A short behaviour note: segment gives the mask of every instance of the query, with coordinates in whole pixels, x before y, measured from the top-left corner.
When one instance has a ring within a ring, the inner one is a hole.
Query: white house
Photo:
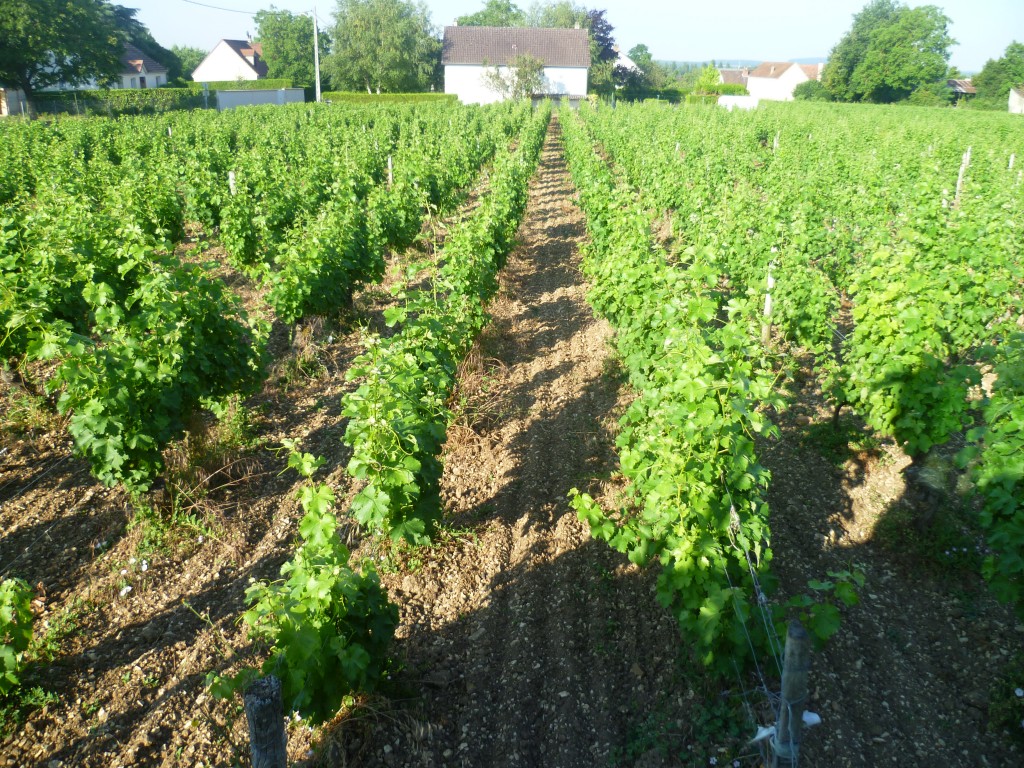
[[[147,56],[132,44],[126,44],[124,53],[121,57],[122,69],[119,76],[120,82],[113,87],[126,88],[154,88],[167,84],[167,67]]]
[[[1024,114],[1024,86],[1010,89],[1008,102],[1009,112],[1012,114]]]
[[[442,58],[445,80],[445,93],[456,94],[462,103],[489,103],[501,100],[502,96],[487,86],[484,76],[485,71],[497,69],[500,74],[507,74],[510,62],[517,56],[530,55],[543,62],[543,92],[537,96],[586,97],[590,59],[589,35],[586,29],[560,29],[448,26],[444,31]]]
[[[823,64],[802,65],[790,62],[765,62],[748,72],[746,84],[749,95],[758,99],[780,101],[794,100],[793,94],[797,85],[810,80],[820,80]]]
[[[167,67],[148,56],[132,44],[125,44],[124,51],[120,57],[120,71],[109,87],[117,89],[139,89],[154,88],[168,84],[168,72]],[[39,90],[43,91],[86,90],[94,90],[102,86],[95,79],[89,80],[73,86],[62,82]]]
[[[248,41],[221,39],[192,73],[193,82],[207,82],[249,80],[257,80],[267,77],[268,67],[262,57],[262,44]]]

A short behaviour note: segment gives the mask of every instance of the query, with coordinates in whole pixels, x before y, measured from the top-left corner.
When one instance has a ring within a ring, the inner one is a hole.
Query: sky
[[[850,27],[854,16],[869,0],[730,0],[722,3],[706,0],[575,0],[588,8],[605,9],[616,41],[625,52],[640,42],[646,44],[656,59],[665,60],[727,62],[733,60],[786,61],[798,58],[826,58],[830,50]],[[251,15],[272,5],[264,0],[116,0],[120,4],[139,9],[138,17],[162,46],[187,45],[209,50],[221,38],[242,38],[257,31]],[[959,42],[952,49],[951,64],[968,73],[980,70],[988,58],[999,58],[1012,40],[1024,41],[1024,0],[933,0],[929,3],[909,1],[911,7],[927,4],[937,5],[952,19],[951,36]],[[484,6],[483,0],[425,0],[436,27],[452,24],[457,16],[473,13]],[[273,7],[294,12],[311,12],[315,0],[274,0]],[[336,0],[319,0],[316,10],[323,25],[332,26]],[[533,0],[516,3],[526,10]]]

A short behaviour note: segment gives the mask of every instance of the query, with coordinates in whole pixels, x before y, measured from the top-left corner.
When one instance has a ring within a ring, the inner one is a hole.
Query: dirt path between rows
[[[504,270],[500,294],[492,305],[493,323],[480,339],[476,365],[465,366],[463,386],[468,413],[450,435],[443,486],[453,527],[462,532],[433,553],[417,572],[384,576],[391,597],[403,608],[398,652],[408,665],[403,677],[415,698],[406,707],[363,725],[347,723],[344,753],[327,762],[335,764],[423,766],[595,766],[622,754],[637,719],[655,705],[656,692],[672,671],[679,639],[671,619],[656,604],[649,574],[640,574],[604,544],[593,541],[568,504],[567,494],[573,486],[588,487],[594,474],[609,474],[615,465],[612,431],[622,404],[621,382],[610,359],[611,327],[595,318],[585,300],[586,286],[578,269],[579,247],[585,236],[584,219],[574,202],[555,121],[545,145],[516,250]]]

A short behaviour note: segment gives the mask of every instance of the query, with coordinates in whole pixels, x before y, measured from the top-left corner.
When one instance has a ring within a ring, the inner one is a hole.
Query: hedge
[[[210,91],[223,90],[276,90],[292,87],[292,80],[284,78],[278,79],[244,80],[197,82],[189,83],[188,89],[203,91],[203,84],[207,85]]]
[[[88,115],[94,114],[115,116],[123,114],[152,114],[176,110],[200,108],[204,106],[202,93],[188,88],[154,88],[150,89],[111,89],[53,92],[38,92],[31,97],[32,108],[38,113],[64,113]]]
[[[362,104],[385,103],[434,102],[457,102],[457,95],[434,92],[412,93],[393,93],[371,94],[360,92],[323,92],[321,100],[336,103],[358,103]]]

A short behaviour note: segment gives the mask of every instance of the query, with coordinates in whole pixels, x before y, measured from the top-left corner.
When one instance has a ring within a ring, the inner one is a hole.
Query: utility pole
[[[316,6],[314,3],[313,16],[314,38],[314,53],[315,75],[315,100],[318,104],[321,100],[321,91],[320,72],[319,57],[318,34],[318,23],[316,10]]]

